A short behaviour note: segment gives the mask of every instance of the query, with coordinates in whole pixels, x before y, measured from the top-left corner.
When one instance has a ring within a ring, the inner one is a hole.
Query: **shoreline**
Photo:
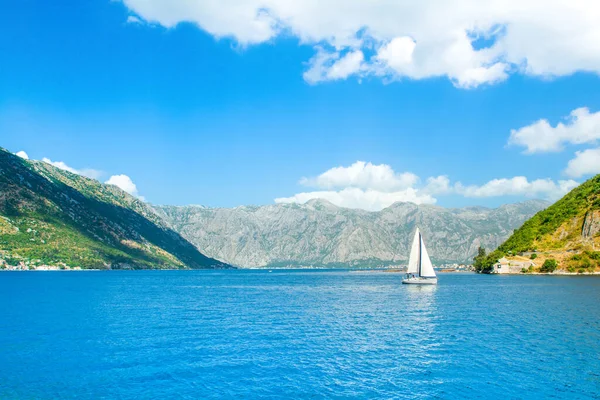
[[[566,272],[556,272],[548,273],[534,272],[522,273],[518,273],[486,274],[489,275],[509,275],[513,276],[518,275],[526,276],[531,275],[554,276],[600,276],[600,272],[583,272],[585,273],[570,272],[564,271]]]
[[[275,269],[261,268],[238,268],[235,270],[260,271],[270,272],[274,270],[283,271],[346,271],[350,273],[358,273],[371,274],[375,273],[388,274],[405,274],[407,270],[391,269],[360,269],[338,268],[329,269],[325,268],[279,268]],[[219,269],[175,269],[104,269],[86,269],[82,268],[72,269],[0,269],[0,273],[5,272],[88,272],[111,271],[215,271]],[[504,273],[480,274],[483,275],[512,276],[600,276],[600,271],[579,273],[575,272],[561,271],[557,271],[550,273],[533,272],[523,273]],[[474,271],[456,270],[458,271],[436,271],[437,275],[452,274],[478,274]]]

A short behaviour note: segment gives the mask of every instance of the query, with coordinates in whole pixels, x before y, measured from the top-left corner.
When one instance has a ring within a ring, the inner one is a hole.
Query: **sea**
[[[600,398],[600,277],[554,276],[498,276],[463,273],[440,274],[438,286],[401,285],[401,274],[373,271],[321,270],[238,270],[230,271],[162,271],[0,272],[0,399],[368,399],[596,399]]]

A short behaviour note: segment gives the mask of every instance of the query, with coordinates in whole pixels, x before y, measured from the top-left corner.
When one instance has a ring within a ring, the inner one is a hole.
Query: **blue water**
[[[589,277],[485,276],[465,274],[443,274],[437,287],[402,286],[398,274],[339,271],[177,271],[115,272],[0,272],[0,399],[112,398],[368,398],[600,398],[600,279]]]

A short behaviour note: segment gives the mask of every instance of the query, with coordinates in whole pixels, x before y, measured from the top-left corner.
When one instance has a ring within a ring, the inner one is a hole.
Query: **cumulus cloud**
[[[378,211],[391,205],[396,202],[411,202],[417,204],[435,204],[438,196],[454,194],[472,198],[498,197],[509,196],[540,197],[551,200],[556,200],[579,184],[572,180],[563,180],[556,182],[550,179],[539,179],[531,181],[524,177],[494,179],[480,186],[474,185],[465,186],[459,182],[452,183],[448,176],[429,177],[421,184],[419,177],[410,172],[398,173],[391,166],[384,164],[377,165],[370,163],[359,161],[347,167],[335,167],[315,177],[301,179],[300,184],[321,190],[302,192],[289,197],[276,198],[275,203],[304,203],[313,199],[325,199],[338,206],[350,208],[358,208],[373,211]]]
[[[419,177],[410,172],[396,173],[392,167],[386,164],[375,165],[369,162],[357,161],[351,165],[334,167],[315,177],[300,179],[300,185],[323,190],[299,193],[290,197],[275,198],[276,203],[304,203],[313,199],[325,199],[338,206],[350,208],[359,208],[372,211],[378,211],[396,202],[410,202],[418,204],[434,204],[436,200],[431,193],[413,187],[419,183]]]
[[[384,191],[392,191],[398,189],[405,189],[414,186],[420,179],[414,174],[409,172],[397,173],[393,170],[391,166],[385,164],[375,165],[369,162],[358,161],[348,167],[341,166],[332,168],[316,177],[312,178],[302,178],[300,182],[302,185],[324,189],[329,189],[351,187]]]
[[[569,161],[565,172],[568,176],[575,177],[579,177],[590,174],[600,174],[600,148],[594,148],[576,152],[575,158]]]
[[[122,0],[128,8],[145,20],[170,27],[184,21],[194,23],[217,38],[231,37],[243,46],[270,41],[281,35],[294,35],[303,44],[315,46],[317,54],[311,61],[305,79],[311,83],[345,78],[357,74],[383,77],[387,79],[447,77],[458,87],[469,88],[502,81],[514,72],[543,77],[564,76],[579,71],[600,73],[600,3],[595,0],[490,0],[418,1],[312,0],[237,0],[219,1],[159,0]],[[488,46],[481,46],[476,40],[485,38]]]
[[[43,157],[42,161],[55,167],[69,172],[87,177],[93,179],[99,179],[103,174],[103,172],[98,170],[86,168],[84,169],[76,169],[71,167],[62,161],[53,161],[48,158]]]
[[[325,199],[338,206],[349,208],[358,208],[373,211],[378,211],[391,205],[396,202],[411,202],[417,204],[434,204],[437,200],[430,195],[420,193],[417,189],[409,188],[403,190],[391,192],[384,192],[370,189],[366,190],[355,188],[347,188],[339,191],[320,191],[300,193],[290,197],[274,199],[276,203],[305,203],[310,200],[315,199]]]
[[[376,61],[380,62],[385,66],[387,66],[401,73],[411,66],[413,62],[413,54],[417,43],[410,37],[405,36],[403,37],[397,37],[380,47],[376,56]]]
[[[17,155],[17,156],[22,158],[26,160],[29,160],[29,158],[28,154],[24,151],[20,151],[14,154]]]
[[[557,183],[549,179],[539,179],[530,181],[525,177],[519,176],[508,179],[494,179],[481,186],[472,185],[470,186],[464,186],[458,182],[455,186],[455,191],[467,197],[474,197],[478,198],[485,197],[512,196],[541,197],[551,200],[555,200],[561,197],[578,185],[577,181],[569,180],[559,180]]]
[[[509,140],[509,145],[515,145],[525,147],[525,152],[529,154],[545,152],[554,152],[561,151],[565,144],[585,144],[594,143],[600,139],[600,112],[590,113],[588,108],[584,107],[573,110],[567,118],[565,122],[559,122],[556,126],[552,126],[546,119],[542,119],[532,124],[516,130],[512,130]]]
[[[145,198],[139,194],[138,189],[134,182],[133,182],[129,176],[122,174],[118,175],[114,175],[109,178],[105,183],[106,184],[114,185],[118,187],[124,191],[138,198],[144,202]]]
[[[452,193],[454,190],[450,182],[450,179],[446,176],[440,176],[436,177],[429,177],[427,180],[427,185],[423,188],[423,192],[435,195]]]

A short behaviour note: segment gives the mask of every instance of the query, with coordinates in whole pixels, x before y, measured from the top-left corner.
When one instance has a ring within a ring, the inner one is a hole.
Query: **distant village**
[[[76,270],[82,270],[80,266],[72,267],[60,262],[55,265],[40,265],[39,260],[36,262],[25,261],[21,260],[8,262],[0,257],[0,270],[7,271],[53,271]],[[435,266],[436,270],[443,272],[473,272],[474,270],[473,265],[453,263],[454,264],[442,264]],[[378,268],[389,270],[405,270],[407,265],[385,265]],[[517,272],[504,272],[507,271],[513,271],[516,267],[511,264],[509,269],[505,267],[499,267],[497,273],[514,273],[521,272],[521,267],[519,267]],[[324,269],[324,267],[306,266],[302,269]],[[373,269],[371,267],[364,269]],[[361,269],[359,266],[357,269]]]
[[[45,271],[76,270],[82,270],[80,266],[75,267],[71,267],[63,263],[58,263],[55,265],[42,265],[38,262],[33,262],[21,260],[14,260],[10,263],[6,260],[0,258],[0,270],[9,271],[30,271],[28,270]],[[494,264],[492,273],[497,274],[515,274],[522,273],[523,271],[535,266],[535,263],[531,260],[510,260],[504,257]],[[448,263],[450,264],[440,264],[435,267],[439,272],[474,272],[473,266],[468,264]],[[405,270],[407,265],[389,265],[379,267],[388,270]],[[306,269],[323,269],[321,268],[307,266]]]
[[[0,270],[9,271],[27,271],[31,270],[42,271],[48,271],[71,270],[82,270],[82,268],[78,266],[73,268],[63,263],[57,263],[57,265],[36,265],[28,261],[11,262],[10,265],[5,259],[0,259]]]

